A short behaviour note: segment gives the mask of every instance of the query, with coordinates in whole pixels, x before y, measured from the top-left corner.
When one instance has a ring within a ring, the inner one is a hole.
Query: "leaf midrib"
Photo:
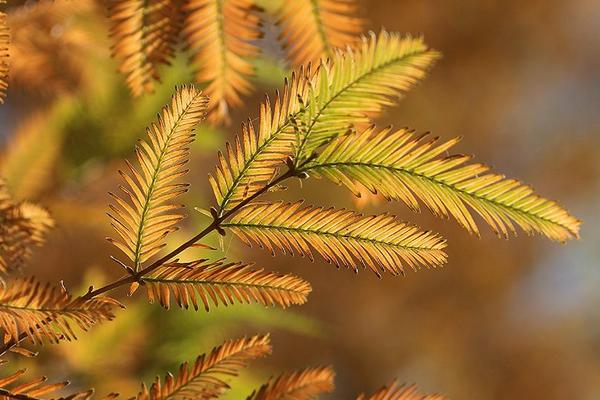
[[[296,293],[300,293],[299,290],[274,286],[272,284],[266,285],[247,283],[232,282],[228,282],[205,280],[196,280],[174,279],[164,279],[153,277],[143,278],[143,280],[147,282],[164,283],[166,284],[171,283],[187,284],[200,285],[209,285],[232,286],[240,286],[252,288],[259,288],[263,289],[284,291]]]
[[[92,310],[83,308],[68,308],[68,304],[66,308],[36,308],[32,306],[19,306],[7,304],[0,304],[0,309],[8,309],[24,311],[33,312],[38,312],[45,313],[49,312],[61,314],[75,313],[88,312]]]
[[[147,39],[148,27],[146,22],[149,16],[149,12],[148,8],[149,4],[149,0],[143,0],[143,3],[140,9],[141,14],[142,12],[141,21],[141,26],[138,26],[142,33],[140,36],[139,50],[143,57],[141,57],[137,66],[138,71],[142,71],[145,63],[151,64],[151,68],[155,68],[150,59],[150,55],[147,51],[148,44],[146,43]],[[146,85],[150,79],[146,74],[141,74],[142,85]]]
[[[170,130],[157,163],[150,183],[148,192],[144,200],[144,206],[140,218],[140,223],[138,227],[134,264],[136,272],[139,269],[141,256],[141,250],[146,219],[147,215],[150,210],[150,204],[152,199],[152,195],[156,189],[155,185],[161,170],[161,166],[168,149],[173,136],[181,121],[195,102],[197,97],[201,96],[201,92],[199,92],[191,98],[187,106],[182,111]]]
[[[328,38],[325,31],[324,26],[323,20],[321,14],[321,10],[318,3],[318,0],[310,0],[310,4],[312,13],[314,18],[318,36],[321,40],[323,47],[323,52],[329,57],[331,56],[332,52],[331,46],[330,46]]]
[[[357,241],[400,248],[402,249],[416,251],[443,251],[442,248],[410,246],[379,240],[345,234],[341,234],[330,232],[313,230],[304,228],[292,227],[277,225],[258,224],[234,222],[229,222],[222,224],[222,226],[232,228],[241,227],[263,229],[268,229],[291,232],[298,232],[311,235],[331,236],[339,240],[345,239],[349,239]]]
[[[217,39],[219,43],[219,53],[220,65],[219,67],[222,79],[218,80],[221,85],[220,90],[225,93],[226,72],[228,68],[227,62],[227,58],[226,54],[228,49],[227,49],[225,37],[224,24],[225,24],[223,6],[224,8],[223,0],[215,0],[217,33]]]

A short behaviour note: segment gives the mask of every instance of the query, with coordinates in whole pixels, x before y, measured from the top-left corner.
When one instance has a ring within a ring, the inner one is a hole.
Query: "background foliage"
[[[398,203],[385,204],[385,209],[449,237],[449,264],[440,270],[380,280],[366,272],[357,276],[318,261],[311,265],[303,259],[277,258],[233,244],[227,236],[223,252],[232,258],[251,259],[274,270],[302,275],[314,285],[311,300],[305,307],[283,311],[255,306],[219,308],[208,314],[163,309],[137,302],[114,321],[97,327],[77,341],[47,348],[30,368],[59,380],[68,375],[82,388],[94,386],[100,392],[136,393],[140,377],[146,381],[230,337],[271,330],[275,351],[271,358],[257,362],[260,368],[246,371],[229,398],[245,394],[276,371],[334,362],[337,372],[337,397],[346,398],[362,391],[371,391],[390,378],[417,382],[425,391],[442,391],[452,398],[597,398],[600,392],[600,320],[595,309],[600,276],[597,270],[599,228],[592,222],[599,218],[600,164],[597,159],[600,127],[597,66],[600,61],[597,7],[592,0],[560,1],[403,1],[359,1],[370,28],[424,34],[429,45],[445,53],[427,80],[384,116],[384,122],[410,126],[418,131],[429,129],[447,139],[464,134],[461,147],[492,163],[496,169],[535,184],[536,190],[567,205],[569,210],[588,223],[582,227],[582,239],[562,247],[541,238],[499,240],[486,229],[478,242],[454,224],[443,223],[426,213],[416,216]],[[22,77],[31,87],[15,85],[1,109],[2,172],[16,197],[30,199],[49,207],[57,223],[46,246],[36,251],[28,271],[47,281],[63,277],[68,288],[92,282],[98,285],[121,272],[105,258],[111,247],[103,238],[111,232],[105,214],[109,191],[119,183],[116,171],[159,108],[168,101],[174,85],[188,81],[193,73],[183,56],[162,70],[162,82],[154,94],[132,99],[110,55],[105,18],[84,1],[77,12],[61,16],[49,26],[40,21],[51,37],[67,38],[70,46],[55,50],[65,56],[43,61],[51,75],[39,82]],[[212,197],[205,175],[212,171],[215,151],[238,130],[201,127],[193,149],[189,192],[183,202],[204,207]],[[243,109],[232,110],[232,127],[237,128],[249,110],[256,110],[264,90],[280,86],[287,66],[277,56],[277,46],[268,44],[267,55],[257,60],[258,74],[253,83],[258,88]],[[310,204],[355,203],[347,191],[321,181],[307,181],[301,194],[296,184],[276,197],[293,201],[302,195]],[[169,243],[178,243],[207,222],[207,218],[189,208],[185,231],[169,235]],[[357,204],[367,213],[381,212],[383,204],[366,196]]]

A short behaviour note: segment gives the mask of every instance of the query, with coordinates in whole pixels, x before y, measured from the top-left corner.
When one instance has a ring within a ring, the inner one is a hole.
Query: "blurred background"
[[[600,246],[600,4],[594,0],[428,0],[360,1],[361,12],[372,30],[386,29],[424,36],[428,44],[445,54],[426,80],[381,119],[380,125],[408,126],[446,138],[464,135],[457,151],[470,153],[502,172],[531,184],[542,196],[557,200],[584,222],[580,240],[561,245],[539,237],[520,236],[505,242],[482,226],[482,238],[472,237],[453,221],[436,220],[427,212],[416,215],[401,205],[369,198],[356,201],[347,191],[323,181],[307,181],[275,196],[290,199],[305,198],[311,204],[356,207],[369,214],[387,210],[448,237],[450,262],[444,269],[407,274],[406,278],[376,277],[365,270],[357,275],[320,262],[270,255],[226,238],[221,256],[255,262],[273,270],[296,273],[312,283],[314,290],[307,305],[286,310],[242,306],[208,312],[166,311],[139,296],[124,300],[129,310],[118,312],[117,319],[80,336],[80,341],[44,348],[37,360],[14,360],[54,379],[69,378],[77,388],[96,387],[100,395],[116,390],[128,396],[137,392],[140,383],[192,359],[228,338],[271,331],[275,353],[243,374],[227,398],[242,398],[275,372],[332,363],[337,372],[337,392],[329,398],[350,398],[360,392],[371,391],[395,378],[456,399],[564,398],[600,399]],[[103,238],[111,232],[106,215],[109,192],[120,183],[116,172],[133,153],[133,145],[178,84],[190,81],[193,70],[183,52],[162,74],[162,83],[155,94],[133,100],[111,60],[103,7],[89,1],[70,2],[70,7],[41,11],[16,0],[7,7],[13,38],[27,55],[25,64],[13,53],[13,76],[6,104],[0,107],[1,172],[16,197],[39,202],[52,212],[58,224],[45,247],[38,250],[25,272],[55,283],[61,279],[74,292],[119,276],[122,271],[107,258],[115,251]],[[203,228],[208,221],[192,207],[208,208],[214,202],[206,176],[215,167],[216,151],[237,133],[242,120],[256,117],[260,99],[280,85],[288,68],[277,47],[267,41],[265,56],[257,62],[256,92],[244,109],[234,111],[232,125],[224,128],[199,127],[192,160],[191,189],[185,200],[189,216],[183,230],[169,237],[173,246]],[[275,37],[278,28],[267,22],[265,35]]]

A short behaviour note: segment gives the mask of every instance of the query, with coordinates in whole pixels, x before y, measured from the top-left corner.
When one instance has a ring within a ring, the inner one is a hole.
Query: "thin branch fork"
[[[219,229],[221,222],[228,218],[252,201],[272,188],[289,178],[302,176],[302,171],[291,168],[286,172],[270,182],[261,189],[238,204],[220,217],[216,216],[209,225],[199,233],[188,240],[167,254],[146,267],[137,272],[119,279],[98,289],[91,290],[75,300],[89,300],[100,295],[126,285],[140,281],[142,277],[152,272],[193,245],[213,231]],[[4,354],[25,339],[28,336],[22,332],[16,340],[14,338],[0,346],[0,356]]]

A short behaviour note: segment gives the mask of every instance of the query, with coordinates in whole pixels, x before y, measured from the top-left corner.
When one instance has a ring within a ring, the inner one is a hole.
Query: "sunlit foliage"
[[[460,139],[440,140],[406,129],[376,128],[375,120],[424,78],[441,54],[427,46],[423,38],[384,31],[360,35],[364,25],[354,0],[299,0],[263,10],[250,0],[109,0],[108,8],[112,54],[130,92],[136,96],[154,92],[182,42],[190,53],[195,82],[204,86],[203,90],[189,83],[178,87],[134,148],[136,163],[125,161],[118,188],[110,193],[108,218],[117,235],[107,238],[119,252],[110,256],[124,274],[98,287],[91,286],[80,295],[72,295],[63,281],[55,285],[15,275],[44,242],[55,221],[43,206],[23,199],[30,196],[44,200],[42,190],[36,191],[36,180],[49,187],[50,167],[59,161],[62,141],[40,136],[45,121],[35,113],[8,144],[0,163],[9,182],[0,181],[0,272],[5,280],[0,288],[0,328],[4,336],[0,356],[10,352],[33,357],[34,352],[19,346],[26,338],[35,344],[76,339],[79,332],[114,319],[121,302],[107,293],[127,287],[129,297],[145,293],[149,301],[170,310],[173,305],[207,313],[218,307],[254,304],[284,308],[305,303],[313,287],[300,277],[214,256],[213,235],[224,248],[223,236],[263,248],[275,256],[284,253],[324,261],[356,272],[367,268],[380,277],[442,266],[448,261],[445,237],[387,213],[365,214],[332,205],[307,206],[303,200],[265,200],[261,196],[286,190],[286,183],[324,177],[360,196],[365,190],[389,200],[398,200],[416,212],[423,205],[438,217],[452,217],[468,232],[479,235],[478,218],[503,238],[520,229],[562,242],[579,237],[580,221],[555,202],[534,193],[532,188],[514,179],[508,179],[463,154],[447,154]],[[11,49],[10,71],[17,86],[54,87],[57,94],[68,84],[57,78],[63,68],[78,86],[84,58],[70,48],[86,49],[95,45],[77,30],[65,34],[61,24],[68,20],[73,2],[56,0],[23,5],[0,15],[0,99],[4,97],[9,75],[7,49]],[[204,184],[215,196],[213,207],[198,203],[187,195],[190,184],[182,181],[188,170],[199,124],[230,122],[230,107],[242,107],[253,88],[254,67],[261,53],[261,31],[266,12],[273,15],[293,68],[280,91],[262,101],[257,115],[250,115],[240,132],[217,155],[217,165]],[[272,352],[269,334],[227,341],[208,353],[141,388],[136,400],[208,399],[221,397],[230,389],[230,382],[249,362]],[[292,371],[273,377],[249,395],[248,400],[309,400],[334,390],[334,370],[329,366]],[[45,378],[22,382],[23,369],[0,379],[0,396],[21,400],[37,400],[65,387],[66,382],[44,385]],[[423,395],[413,386],[399,386],[395,382],[369,395],[359,395],[358,400],[443,399],[438,395]],[[186,216],[183,203],[191,201],[210,221],[203,227],[187,239],[178,233]],[[77,4],[91,15],[98,12],[92,1]],[[63,397],[67,399],[88,400],[92,390]]]

